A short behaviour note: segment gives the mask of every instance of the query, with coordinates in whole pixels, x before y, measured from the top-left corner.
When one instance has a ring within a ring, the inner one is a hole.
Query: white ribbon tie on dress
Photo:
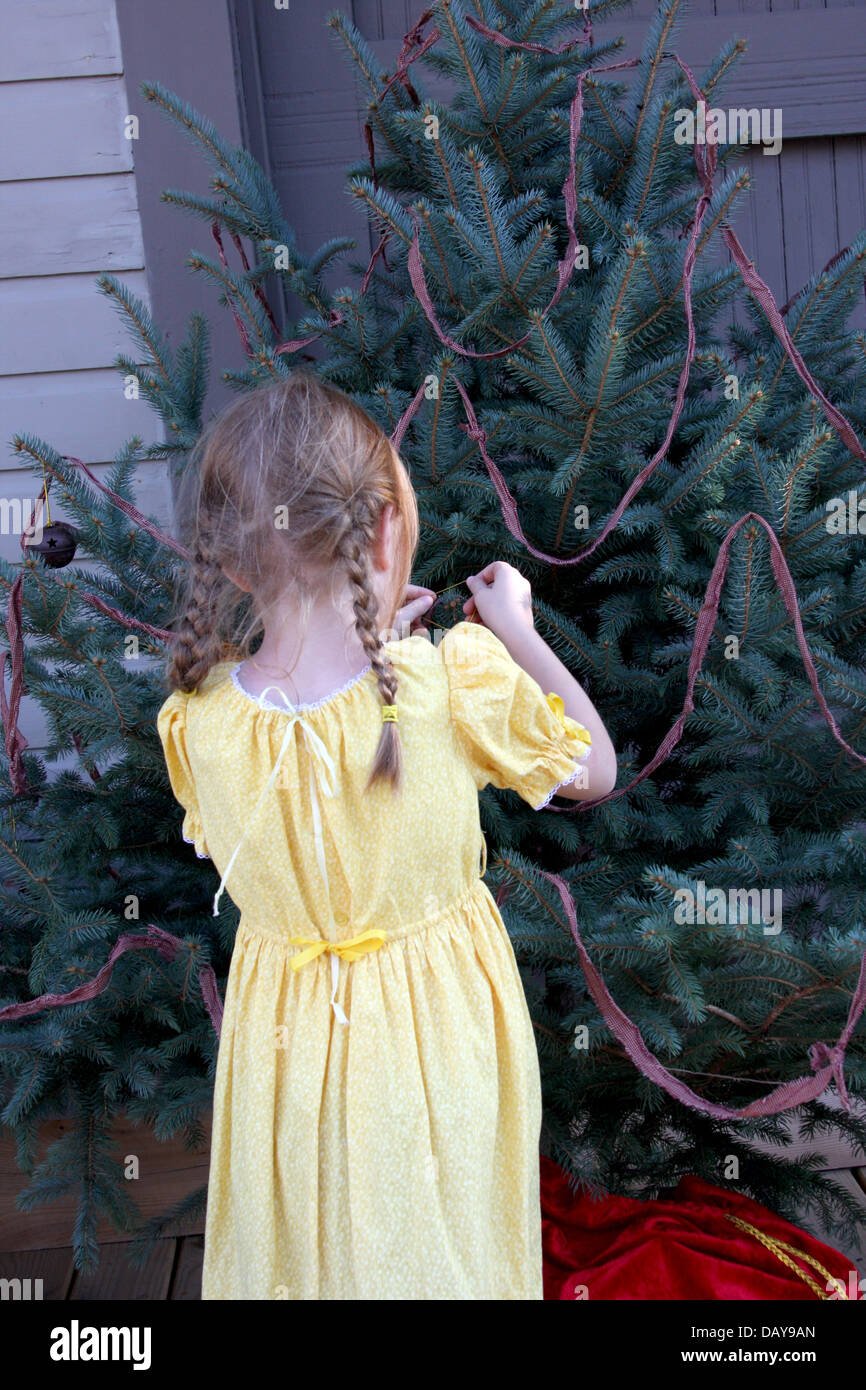
[[[263,697],[271,690],[275,690],[281,697],[290,715],[279,752],[261,794],[223,874],[213,901],[213,915],[218,915],[218,903],[237,855],[262,803],[275,783],[282,760],[292,740],[294,725],[298,725],[306,738],[311,754],[309,780],[315,850],[320,873],[325,887],[329,930],[327,940],[335,940],[336,924],[333,917],[322,827],[321,812],[313,766],[314,760],[318,760],[324,775],[323,789],[329,798],[337,794],[337,771],[334,761],[320,736],[292,705],[283,691],[278,686],[270,686],[260,693]],[[338,1021],[347,1025],[349,1021],[336,998],[339,975],[339,956],[331,951],[331,1005]]]

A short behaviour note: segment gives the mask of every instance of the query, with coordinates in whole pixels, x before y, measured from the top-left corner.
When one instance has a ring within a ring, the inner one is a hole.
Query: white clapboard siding
[[[143,267],[143,247],[133,174],[111,174],[0,183],[0,277],[45,275],[139,269]]]
[[[3,180],[28,180],[63,177],[72,174],[102,174],[133,170],[133,140],[125,137],[125,119],[129,113],[123,77],[108,76],[0,84],[0,127],[6,147],[2,160]]]
[[[122,71],[120,44],[114,0],[28,0],[0,0],[0,30],[6,38],[0,48],[0,82],[16,82],[41,78],[114,74]]]
[[[24,277],[0,281],[0,376],[22,373],[59,372],[73,365],[78,369],[106,366],[119,353],[135,358],[137,354],[118,307],[97,288],[96,277],[89,273]],[[119,277],[123,285],[146,305],[149,301],[145,271],[126,272]]]
[[[154,413],[145,401],[125,398],[123,376],[113,367],[0,378],[0,439],[3,445],[2,465],[6,468],[15,467],[15,456],[10,447],[13,434],[35,434],[63,454],[79,457],[89,465],[92,459],[104,460],[113,458],[121,445],[134,434],[149,444],[162,437]]]
[[[22,558],[12,501],[33,502],[41,481],[10,448],[15,435],[35,435],[60,453],[81,458],[99,476],[105,474],[125,442],[134,436],[149,444],[164,438],[161,420],[145,402],[125,399],[123,379],[113,363],[120,352],[137,361],[141,356],[116,305],[96,288],[99,273],[117,273],[126,287],[150,308],[134,169],[136,142],[126,138],[125,118],[130,111],[114,0],[0,0],[0,23],[4,37],[0,59],[0,126],[5,134],[0,151],[0,503],[0,553],[13,564]],[[170,482],[165,462],[141,463],[137,476],[136,504],[165,528],[171,516]],[[34,751],[44,746],[46,733],[39,706],[25,697],[21,711],[20,728]],[[56,481],[50,492],[51,519],[74,519],[64,508]]]

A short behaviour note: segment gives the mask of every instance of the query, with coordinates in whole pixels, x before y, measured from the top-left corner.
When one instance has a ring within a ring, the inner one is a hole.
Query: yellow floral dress
[[[175,691],[158,712],[158,729],[174,794],[185,810],[182,834],[219,869],[241,914],[228,979],[216,1073],[202,1292],[203,1299],[542,1299],[539,1166],[540,1080],[533,1030],[510,938],[483,876],[486,859],[477,794],[486,784],[512,789],[539,810],[560,786],[581,776],[591,737],[512,660],[503,643],[480,624],[460,622],[435,643],[420,633],[386,645],[399,679],[397,700],[405,782],[396,796],[385,782],[364,788],[382,725],[381,701],[369,667],[325,699],[298,706],[243,690],[235,661],[219,663],[192,694]]]

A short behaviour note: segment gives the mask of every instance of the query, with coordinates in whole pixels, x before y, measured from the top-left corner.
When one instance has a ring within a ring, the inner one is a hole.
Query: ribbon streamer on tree
[[[226,301],[232,313],[241,341],[244,352],[248,356],[252,356],[252,351],[248,331],[238,310],[235,303],[236,295],[227,284],[226,289]],[[228,263],[223,246],[220,225],[216,218],[211,224],[211,231],[217,246],[221,265],[224,270],[228,272]]]
[[[661,446],[634,479],[597,537],[576,555],[564,559],[533,548],[521,528],[515,502],[500,471],[494,466],[485,447],[486,435],[468,410],[469,436],[478,443],[482,458],[500,499],[504,520],[511,534],[535,556],[553,565],[570,566],[588,559],[617,525],[626,509],[665,456],[684,409],[685,395],[696,347],[691,290],[699,233],[712,196],[717,154],[712,143],[705,148],[695,142],[695,162],[702,187],[695,210],[683,264],[682,284],[687,333],[686,357],[680,375],[674,405]],[[822,391],[795,346],[768,286],[760,278],[732,229],[724,225],[722,233],[746,286],[755,296],[796,371],[812,394],[820,401],[826,417],[855,456],[866,460],[866,454],[849,422]],[[578,75],[577,89],[570,108],[570,140],[568,173],[563,188],[568,236],[566,255],[559,264],[558,286],[542,317],[558,303],[573,270],[579,245],[575,232],[576,204],[576,152],[583,116],[582,84],[587,75],[638,65],[635,58],[615,64],[586,70]],[[530,332],[507,347],[485,353],[467,349],[440,328],[425,280],[417,226],[408,254],[408,269],[413,289],[436,335],[447,347],[470,359],[492,359],[508,354],[529,340]],[[704,99],[688,66],[673,54],[699,102]],[[505,47],[526,47],[499,34],[495,41]],[[401,420],[398,430],[401,440],[408,422]],[[558,50],[534,46],[537,50],[555,54]],[[483,34],[486,26],[472,24]],[[468,399],[460,387],[465,404]]]
[[[866,1004],[866,952],[842,1033],[833,1048],[819,1041],[809,1049],[813,1074],[784,1083],[759,1100],[737,1110],[702,1099],[662,1064],[646,1045],[636,1024],[615,1003],[599,971],[594,967],[580,935],[573,898],[564,880],[557,874],[542,870],[538,871],[555,886],[563,904],[590,994],[609,1028],[640,1072],[678,1101],[713,1118],[731,1121],[777,1114],[817,1099],[833,1080],[846,1110],[851,1108],[844,1077],[844,1060],[847,1046]],[[65,994],[47,993],[35,999],[0,1008],[0,1022],[12,1022],[51,1007],[61,1007],[88,1001],[105,991],[118,958],[127,951],[154,948],[170,962],[184,943],[178,938],[152,925],[144,933],[123,935],[115,944],[106,963],[90,981]],[[199,987],[216,1035],[220,1037],[223,1010],[212,965],[203,964],[198,967]]]
[[[420,105],[420,100],[408,73],[409,65],[423,55],[439,38],[439,30],[434,26],[429,35],[422,37],[422,31],[433,15],[429,9],[423,13],[410,31],[404,35],[394,74],[385,84],[377,99],[377,107],[396,84],[402,85],[410,100],[416,108]],[[360,294],[364,295],[367,291],[376,262],[381,255],[385,270],[390,270],[385,255],[391,232],[385,227],[373,252],[361,285]],[[374,188],[379,188],[375,157],[375,147],[372,125],[369,119],[364,124],[364,136],[369,156]]]
[[[866,462],[866,453],[848,420],[832,403],[816,382],[795,345],[769,288],[757,273],[732,228],[726,224],[722,228],[722,237],[731,252],[745,285],[755,297],[796,371],[810,392],[820,401],[826,417],[855,457]],[[703,147],[696,141],[694,145],[696,167],[704,186],[704,194],[710,198],[718,157],[715,143],[709,142]],[[675,53],[674,58],[686,76],[696,101],[703,104],[703,95],[690,69]]]
[[[568,241],[564,257],[558,264],[557,284],[553,294],[540,316],[545,317],[559,301],[568,285],[581,248],[575,229],[576,211],[576,153],[583,112],[583,81],[589,75],[637,65],[637,60],[625,60],[579,73],[576,92],[570,107],[569,136],[569,165],[562,191],[565,206]],[[509,354],[527,342],[531,335],[531,330],[507,346],[490,352],[481,352],[467,349],[443,331],[438,322],[424,275],[416,213],[412,212],[416,222],[416,229],[408,253],[407,266],[413,289],[432,328],[443,344],[468,358],[490,360]]]
[[[584,8],[585,22],[585,31],[580,37],[566,41],[556,46],[548,46],[529,41],[510,40],[500,31],[493,30],[482,22],[469,15],[466,16],[466,23],[484,37],[501,47],[517,49],[546,56],[561,56],[591,41],[591,31],[588,6]]]
[[[91,1000],[101,994],[109,983],[116,962],[125,952],[155,948],[165,960],[172,961],[185,942],[160,928],[150,925],[143,933],[125,934],[117,940],[105,964],[91,980],[65,994],[47,993],[32,1000],[12,1004],[0,1009],[0,1022],[10,1022],[36,1014],[46,1008],[62,1007]],[[220,1036],[223,1011],[213,968],[208,962],[198,966],[198,978],[203,1000],[217,1037]]]
[[[758,513],[749,512],[731,526],[720,546],[695,627],[695,634],[689,663],[686,695],[681,713],[662,741],[654,757],[627,785],[593,801],[578,802],[568,807],[547,807],[565,813],[584,811],[625,795],[660,766],[680,741],[687,718],[694,708],[693,691],[713,634],[721,600],[721,591],[728,570],[731,544],[736,533],[749,521],[759,524],[765,529],[770,543],[770,555],[773,574],[794,627],[796,639],[806,673],[822,714],[838,744],[862,765],[866,765],[866,758],[845,741],[820,687],[817,672],[805,635],[794,582],[779,541],[766,519]]]
[[[684,1105],[720,1120],[736,1120],[762,1117],[792,1109],[818,1098],[834,1080],[844,1108],[850,1111],[851,1107],[844,1076],[845,1052],[856,1025],[866,1006],[866,951],[862,958],[858,982],[853,994],[846,1023],[837,1043],[829,1049],[823,1042],[814,1043],[810,1049],[810,1060],[814,1074],[785,1082],[760,1099],[742,1108],[732,1109],[702,1098],[666,1068],[647,1047],[637,1026],[615,1003],[601,975],[591,961],[580,935],[573,898],[565,882],[558,874],[539,870],[556,888],[564,907],[588,989],[606,1024],[641,1073]]]
[[[570,890],[560,876],[545,873],[560,892],[590,992],[610,1028],[640,1071],[686,1105],[716,1117],[730,1119],[777,1113],[816,1098],[835,1079],[845,1108],[850,1108],[843,1073],[845,1048],[866,1004],[866,951],[862,956],[860,976],[843,1033],[833,1050],[817,1042],[810,1051],[814,1075],[784,1084],[760,1101],[738,1111],[704,1101],[663,1067],[647,1048],[636,1025],[618,1008],[582,944]],[[565,559],[547,554],[531,544],[521,527],[515,499],[486,448],[486,432],[481,428],[463,384],[455,378],[467,418],[466,433],[476,442],[498,498],[505,523],[510,533],[535,557],[555,565],[571,565],[588,558],[614,528],[629,504],[665,455],[683,411],[690,367],[696,347],[691,290],[699,233],[711,199],[717,158],[714,146],[704,150],[696,142],[695,160],[702,187],[691,224],[682,277],[688,345],[672,412],[661,447],[633,481],[595,541],[577,555]],[[714,630],[733,537],[748,520],[759,522],[769,535],[773,573],[794,626],[799,649],[814,695],[836,741],[863,765],[866,759],[845,741],[822,692],[803,628],[794,582],[777,537],[763,517],[749,512],[730,528],[720,548],[696,626],[683,711],[649,762],[626,787],[597,800],[554,810],[584,811],[628,792],[664,762],[682,737],[685,720],[694,707],[693,690]],[[747,258],[733,230],[726,226],[722,233],[747,288],[753,293],[799,376],[822,405],[827,419],[854,455],[866,460],[866,454],[849,422],[820,389],[795,346],[770,291]],[[569,240],[565,258],[560,262],[557,288],[544,313],[548,313],[561,296],[576,261],[576,151],[583,111],[581,72],[570,111],[569,171],[563,189]],[[409,252],[408,267],[412,287],[434,331],[444,345],[466,357],[488,359],[505,355],[528,340],[529,332],[510,346],[487,353],[468,350],[440,328],[425,281],[417,227]],[[553,54],[565,50],[514,42],[469,18],[472,27],[497,44]],[[403,413],[391,438],[398,450],[408,426],[425,396],[422,386]],[[674,54],[698,101],[704,100],[689,68]],[[635,66],[637,59],[611,66]]]
[[[310,345],[324,334],[343,322],[343,316],[340,311],[332,310],[329,315],[327,324],[322,328],[304,337],[291,340],[274,349],[274,356],[296,352]]]
[[[11,586],[7,611],[7,632],[9,651],[0,653],[0,710],[4,732],[4,747],[9,763],[12,788],[15,795],[25,792],[28,786],[23,767],[22,754],[29,744],[18,725],[23,683],[22,605],[22,576],[18,575]],[[7,656],[10,660],[12,676],[10,694],[7,700],[6,689],[6,668]]]

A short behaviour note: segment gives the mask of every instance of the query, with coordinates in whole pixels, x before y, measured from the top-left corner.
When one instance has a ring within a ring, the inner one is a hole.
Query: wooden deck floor
[[[16,1205],[16,1196],[28,1182],[14,1161],[14,1146],[7,1130],[0,1133],[0,1280],[41,1280],[41,1298],[46,1301],[187,1301],[200,1299],[203,1250],[203,1222],[160,1239],[146,1265],[140,1269],[129,1261],[133,1245],[104,1222],[97,1230],[101,1260],[94,1274],[84,1275],[74,1269],[70,1237],[75,1217],[73,1202],[51,1203],[23,1213]],[[168,1208],[207,1183],[210,1134],[202,1151],[188,1153],[179,1142],[159,1143],[151,1133],[120,1119],[115,1126],[116,1148],[121,1165],[133,1154],[138,1160],[139,1176],[135,1181],[134,1197],[144,1218],[162,1215]],[[823,1137],[819,1142],[795,1138],[795,1151],[820,1150],[832,1179],[863,1203],[864,1216],[860,1236],[846,1252],[861,1276],[866,1276],[866,1172],[859,1151],[852,1150],[847,1140]],[[69,1131],[69,1121],[55,1121],[41,1131],[40,1157],[52,1140]],[[5,1285],[1,1285],[0,1301],[17,1296]],[[834,1248],[842,1249],[831,1235],[814,1230]],[[38,1286],[31,1285],[31,1298]]]
[[[8,1131],[0,1132],[0,1280],[41,1280],[42,1300],[121,1300],[176,1301],[200,1299],[203,1246],[203,1220],[158,1241],[150,1260],[141,1269],[130,1262],[132,1243],[103,1221],[96,1231],[101,1250],[99,1268],[88,1276],[74,1269],[70,1239],[75,1217],[72,1201],[50,1203],[22,1213],[15,1200],[28,1181],[15,1162],[13,1141]],[[114,1129],[119,1164],[126,1165],[130,1156],[137,1158],[139,1177],[133,1181],[133,1196],[144,1218],[156,1217],[208,1182],[209,1131],[202,1152],[187,1152],[179,1141],[159,1143],[151,1132],[120,1118]],[[70,1121],[58,1121],[45,1125],[40,1133],[40,1158],[51,1143],[69,1131]],[[39,1286],[31,1284],[31,1298]],[[5,1291],[0,1298],[15,1296]]]
[[[203,1246],[202,1234],[179,1238],[159,1240],[152,1257],[143,1268],[134,1267],[129,1260],[131,1244],[118,1242],[101,1248],[99,1268],[93,1275],[83,1275],[74,1269],[71,1247],[0,1253],[0,1280],[20,1280],[24,1291],[45,1301],[179,1301],[200,1299]]]

